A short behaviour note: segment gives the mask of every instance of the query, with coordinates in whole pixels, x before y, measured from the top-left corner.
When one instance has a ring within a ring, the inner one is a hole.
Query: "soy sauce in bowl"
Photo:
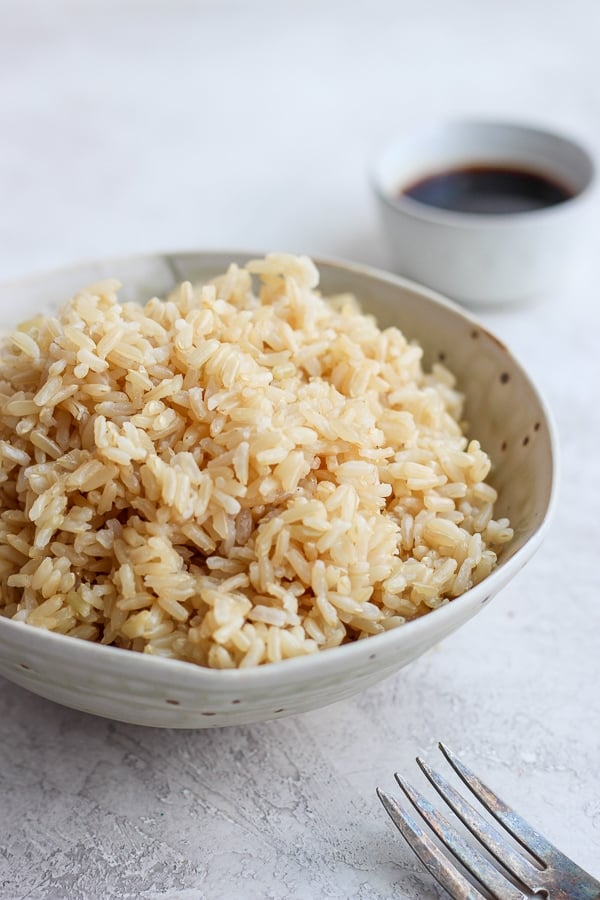
[[[446,170],[423,177],[400,190],[400,196],[408,197],[430,207],[456,212],[476,214],[503,215],[540,210],[563,203],[574,196],[573,192],[557,181],[539,172],[500,165],[473,164]]]

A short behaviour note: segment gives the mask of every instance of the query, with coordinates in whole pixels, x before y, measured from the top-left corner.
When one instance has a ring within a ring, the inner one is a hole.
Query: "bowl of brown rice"
[[[0,285],[0,674],[45,698],[98,715],[153,726],[196,728],[251,722],[296,713],[343,699],[395,672],[466,622],[513,577],[539,546],[554,502],[556,443],[546,407],[527,374],[502,343],[465,312],[425,287],[365,267],[288,255],[191,252],[109,260]]]

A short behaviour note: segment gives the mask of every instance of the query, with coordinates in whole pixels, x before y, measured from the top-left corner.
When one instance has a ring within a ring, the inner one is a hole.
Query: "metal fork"
[[[540,893],[552,900],[600,900],[600,882],[583,870],[536,831],[487,787],[441,742],[439,747],[446,759],[464,783],[504,829],[538,862],[537,866],[510,845],[498,830],[485,819],[443,778],[417,756],[418,765],[446,803],[502,868],[497,867],[466,841],[430,803],[396,772],[396,780],[421,817],[450,853],[444,852],[421,827],[415,817],[387,794],[377,788],[378,796],[393,822],[426,868],[454,900],[480,900],[490,895],[497,900],[525,900]],[[471,875],[475,884],[489,892],[484,896],[460,870],[448,855],[453,855]]]

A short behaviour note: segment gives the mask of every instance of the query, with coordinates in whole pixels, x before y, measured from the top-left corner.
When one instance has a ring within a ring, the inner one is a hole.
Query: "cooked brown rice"
[[[462,400],[451,373],[440,364],[423,373],[420,350],[395,327],[381,331],[348,295],[324,300],[317,292],[318,272],[309,258],[272,254],[196,288],[185,282],[166,300],[150,299],[145,306],[117,301],[118,282],[106,281],[81,291],[53,317],[40,316],[20,326],[0,347],[0,614],[23,622],[76,637],[219,668],[253,666],[313,652],[393,628],[453,599],[489,574],[496,561],[496,548],[513,537],[507,519],[493,520],[496,491],[485,481],[491,463],[476,440],[467,440],[460,427]],[[253,293],[252,276],[260,276],[260,293]]]

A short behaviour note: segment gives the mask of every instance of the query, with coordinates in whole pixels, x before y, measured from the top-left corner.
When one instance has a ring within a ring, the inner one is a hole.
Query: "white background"
[[[509,343],[547,395],[559,427],[563,461],[559,506],[552,532],[534,560],[482,615],[441,646],[378,687],[333,708],[257,726],[202,733],[163,732],[110,723],[52,705],[5,682],[0,685],[0,898],[208,898],[425,898],[442,896],[389,824],[374,795],[376,784],[393,790],[392,771],[400,769],[420,783],[413,760],[418,751],[436,763],[435,741],[443,738],[562,848],[600,877],[600,607],[597,570],[600,478],[598,231],[594,228],[581,236],[581,260],[567,287],[526,308],[482,316]],[[384,0],[333,2],[21,2],[0,2],[0,279],[113,253],[189,248],[285,249],[387,265],[368,179],[368,165],[385,139],[431,119],[463,115],[521,119],[569,131],[600,152],[600,6],[593,0],[487,0]]]

